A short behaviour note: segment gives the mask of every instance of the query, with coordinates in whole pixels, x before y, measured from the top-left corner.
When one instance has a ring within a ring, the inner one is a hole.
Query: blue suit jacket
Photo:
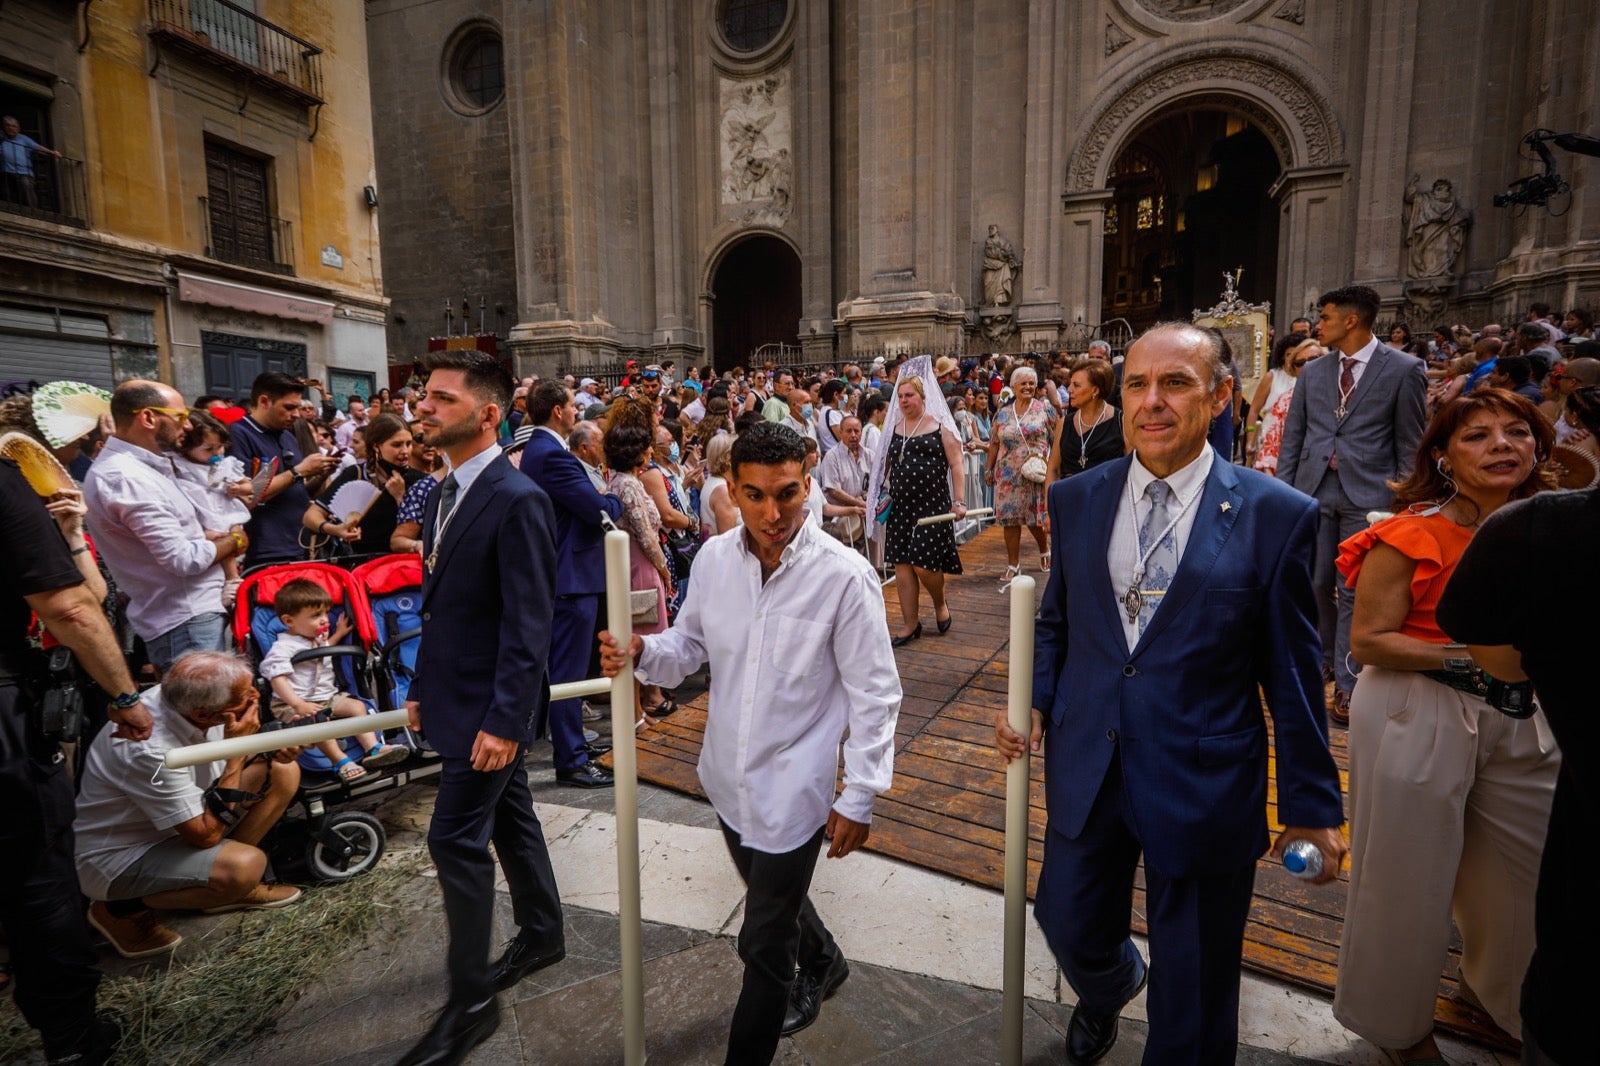
[[[621,519],[622,506],[616,495],[599,493],[594,487],[580,461],[568,451],[548,432],[536,429],[525,445],[521,459],[521,470],[548,495],[554,507],[557,561],[556,595],[597,595],[605,593],[604,528],[599,521],[602,510],[614,521]]]
[[[1338,774],[1327,744],[1320,649],[1310,571],[1318,519],[1317,502],[1264,475],[1215,459],[1198,505],[1191,534],[1171,586],[1136,647],[1129,652],[1120,621],[1122,589],[1113,589],[1107,563],[1112,528],[1132,456],[1053,484],[1048,499],[1054,565],[1045,591],[1036,634],[1033,703],[1046,717],[1046,783],[1049,826],[1072,839],[1081,832],[1117,748],[1138,838],[1148,866],[1170,877],[1206,876],[1251,863],[1267,849],[1267,731],[1261,700],[1263,692],[1274,717],[1279,817],[1287,826],[1338,826],[1343,820]]]
[[[532,722],[549,701],[548,664],[555,582],[555,517],[548,497],[530,479],[520,476],[508,461],[498,455],[468,488],[445,532],[436,569],[424,576],[422,607],[423,631],[416,657],[417,676],[408,695],[419,702],[423,729],[434,749],[446,757],[468,758],[478,731],[527,744],[532,738]],[[434,524],[441,493],[434,492],[423,516],[423,558],[433,551]]]

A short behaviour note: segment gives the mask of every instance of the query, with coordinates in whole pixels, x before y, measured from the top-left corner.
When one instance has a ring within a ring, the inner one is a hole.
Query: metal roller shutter
[[[114,387],[109,331],[105,319],[71,312],[0,306],[0,381],[21,380],[76,380],[109,389]]]

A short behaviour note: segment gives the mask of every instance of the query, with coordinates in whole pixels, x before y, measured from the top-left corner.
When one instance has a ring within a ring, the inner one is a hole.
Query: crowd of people
[[[24,394],[0,402],[0,430],[26,434],[72,473],[45,501],[6,463],[0,549],[19,566],[0,655],[5,796],[28,799],[4,840],[36,866],[1,895],[20,1005],[54,1060],[103,1061],[115,1025],[95,1017],[91,926],[128,958],[167,953],[179,940],[159,911],[285,907],[299,890],[268,882],[260,843],[301,782],[296,752],[169,771],[160,758],[171,746],[255,731],[263,711],[284,722],[367,713],[317,662],[294,664],[293,652],[340,642],[323,589],[289,581],[272,602],[286,635],[255,665],[225,652],[225,632],[246,566],[419,552],[432,604],[488,506],[543,563],[478,598],[478,614],[541,614],[498,661],[425,625],[423,662],[485,686],[478,739],[428,709],[461,702],[436,677],[412,690],[445,756],[498,781],[489,796],[467,778],[443,788],[431,840],[460,952],[485,954],[479,848],[501,812],[523,931],[487,978],[452,948],[453,998],[482,996],[560,958],[548,911],[555,879],[519,803],[526,777],[501,773],[536,731],[550,733],[556,781],[580,789],[611,786],[587,703],[498,691],[496,672],[514,660],[564,683],[634,660],[638,734],[678,711],[674,686],[708,662],[716,679],[701,771],[739,873],[763,906],[747,911],[746,978],[730,1046],[751,1063],[812,1019],[849,970],[804,895],[823,835],[840,856],[864,842],[873,796],[889,787],[897,690],[860,680],[894,672],[891,650],[955,626],[945,579],[962,573],[958,530],[989,507],[1002,531],[1009,580],[1025,572],[1024,527],[1045,576],[1031,738],[996,724],[1005,756],[1058,739],[1046,756],[1050,817],[1037,914],[1080,1002],[1067,1038],[1071,1061],[1094,1062],[1115,1042],[1119,1010],[1147,981],[1147,965],[1126,936],[1133,860],[1143,854],[1152,910],[1151,1041],[1166,1061],[1230,1061],[1236,1042],[1238,960],[1254,862],[1266,848],[1263,695],[1274,719],[1282,848],[1311,841],[1331,881],[1346,856],[1328,728],[1348,729],[1350,883],[1334,1011],[1396,1061],[1438,1062],[1432,1008],[1453,918],[1462,938],[1462,991],[1541,1062],[1577,1061],[1561,970],[1588,920],[1566,882],[1596,811],[1575,771],[1589,756],[1574,680],[1535,638],[1559,617],[1516,574],[1551,535],[1531,514],[1591,523],[1593,492],[1541,495],[1600,484],[1600,351],[1588,313],[1534,306],[1519,325],[1379,331],[1377,294],[1355,286],[1330,292],[1277,342],[1248,403],[1223,335],[1191,325],[1157,326],[1122,354],[1098,340],[1083,354],[882,359],[810,370],[629,364],[623,381],[523,378],[459,355],[412,388],[318,404],[300,379],[266,372],[237,403],[136,379],[116,387],[100,425],[69,441],[48,434]],[[59,643],[94,684],[73,782],[22,706],[42,692],[39,651]],[[629,536],[633,648],[605,644],[603,534],[614,527]],[[336,777],[353,782],[409,754],[373,733],[324,751]],[[814,780],[789,797],[762,770],[798,744]],[[448,1016],[434,1042],[478,1038],[490,1022],[475,1008]],[[750,699],[754,691],[821,700],[780,714]],[[845,729],[846,794],[831,806],[834,766]],[[892,573],[900,626],[883,621],[884,578]],[[1486,537],[1520,547],[1516,556],[1477,550]],[[755,722],[769,729],[758,752],[743,739]],[[89,895],[86,917],[60,900]],[[798,941],[771,931],[799,921]]]

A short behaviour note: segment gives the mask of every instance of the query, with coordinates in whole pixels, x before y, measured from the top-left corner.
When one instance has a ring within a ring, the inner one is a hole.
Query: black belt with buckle
[[[1439,683],[1471,695],[1486,699],[1488,694],[1488,684],[1485,676],[1481,670],[1474,669],[1466,672],[1439,670],[1420,671],[1424,676]]]

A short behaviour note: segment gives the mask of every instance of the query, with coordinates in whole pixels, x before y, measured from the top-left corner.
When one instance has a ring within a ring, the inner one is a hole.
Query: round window
[[[788,11],[788,0],[723,0],[720,22],[723,36],[729,47],[739,52],[753,52],[765,46],[774,40],[783,27]]]
[[[505,87],[502,40],[498,34],[487,28],[479,28],[470,31],[458,39],[451,53],[448,68],[450,87],[462,107],[471,111],[486,111],[500,102],[504,95]]]

